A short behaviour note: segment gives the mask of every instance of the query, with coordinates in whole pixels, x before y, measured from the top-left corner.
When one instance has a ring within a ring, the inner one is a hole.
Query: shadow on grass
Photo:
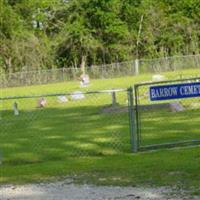
[[[3,118],[0,125],[1,134],[0,137],[0,147],[3,154],[3,164],[16,166],[17,165],[55,161],[64,161],[67,157],[94,156],[98,156],[115,155],[130,152],[129,122],[127,113],[112,113],[104,114],[100,113],[101,107],[97,106],[86,106],[82,107],[67,108],[52,108],[38,109],[31,111],[22,111],[19,116],[13,116],[12,111],[7,110],[3,112]]]
[[[5,111],[4,116],[0,123],[0,148],[3,152],[3,162],[0,166],[0,184],[5,183],[23,183],[51,181],[62,178],[71,177],[81,183],[87,183],[122,185],[144,184],[167,185],[178,185],[182,184],[186,187],[199,188],[199,148],[168,150],[131,154],[130,146],[128,113],[109,113],[105,114],[99,113],[102,107],[98,106],[84,107],[62,108],[54,108],[44,109],[27,112],[21,112],[19,116],[13,116],[12,111]],[[160,137],[159,142],[164,141],[171,138],[171,134],[175,134],[172,126],[169,133],[167,119],[172,113],[161,112],[150,115],[144,112],[143,119],[145,123],[145,142],[154,143],[156,138]],[[183,122],[186,116],[184,112],[178,114],[177,123]],[[185,135],[181,129],[180,140]],[[189,120],[194,123],[198,118],[198,111],[195,120]],[[179,130],[175,127],[174,131]],[[156,123],[157,120],[161,122]]]
[[[187,110],[180,112],[175,113],[170,111],[166,109],[161,109],[159,110],[153,110],[150,112],[140,111],[140,122],[141,146],[143,147],[149,145],[157,145],[168,144],[173,143],[194,141],[194,145],[196,140],[200,142],[200,111],[199,109],[193,110]],[[193,144],[193,142],[190,143]]]

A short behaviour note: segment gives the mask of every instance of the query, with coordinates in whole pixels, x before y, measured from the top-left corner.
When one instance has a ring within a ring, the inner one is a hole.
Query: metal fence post
[[[135,59],[135,75],[139,75],[139,59]]]
[[[133,152],[137,152],[138,151],[136,135],[135,128],[135,121],[134,110],[133,95],[133,88],[131,87],[129,88],[128,89],[128,94],[129,110],[129,122],[130,126],[129,124],[130,130],[131,146],[131,148]]]
[[[64,74],[64,66],[62,69],[62,81],[64,82],[65,81]]]
[[[117,104],[116,96],[116,92],[114,91],[110,94],[112,94],[112,106],[116,106]]]

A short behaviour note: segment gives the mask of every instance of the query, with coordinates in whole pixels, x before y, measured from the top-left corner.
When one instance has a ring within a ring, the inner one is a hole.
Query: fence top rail
[[[46,94],[32,95],[16,96],[1,97],[0,99],[2,102],[2,100],[21,99],[27,99],[34,98],[47,97],[62,96],[66,95],[67,96],[74,95],[74,93],[81,94],[86,94],[84,95],[91,94],[98,94],[107,93],[120,92],[124,92],[128,90],[126,89],[109,89],[111,90],[107,90],[91,91],[85,91],[87,92],[81,91],[76,91],[68,93],[69,92],[63,93],[58,93]]]
[[[138,60],[143,62],[144,61],[157,61],[161,60],[174,59],[179,58],[177,59],[182,58],[188,58],[199,57],[200,55],[200,54],[196,54],[192,55],[183,55],[169,56],[164,57],[152,58],[143,58]]]
[[[80,68],[76,68],[69,66],[71,67],[55,68],[46,69],[36,70],[26,70],[18,72],[8,73],[9,74],[2,72],[4,71],[0,71],[0,76],[4,76],[7,75],[9,76],[21,74],[34,73],[41,73],[54,72],[58,71],[57,72],[65,70],[71,70],[80,71]],[[140,63],[141,62],[150,62],[161,61],[171,59],[191,58],[198,57],[199,59],[200,55],[200,54],[194,54],[190,55],[180,55],[164,57],[152,58],[144,58],[138,59]],[[131,64],[135,63],[135,60],[130,60],[126,61],[117,63],[104,64],[100,65],[93,65],[89,67],[85,67],[88,69],[97,68],[101,69],[104,68],[109,68],[110,66],[114,66],[126,64]]]
[[[194,78],[180,79],[169,80],[161,81],[151,81],[140,83],[135,84],[134,87],[136,88],[141,86],[150,85],[162,84],[167,83],[180,82],[187,81],[191,81],[200,80],[200,77],[196,77]]]

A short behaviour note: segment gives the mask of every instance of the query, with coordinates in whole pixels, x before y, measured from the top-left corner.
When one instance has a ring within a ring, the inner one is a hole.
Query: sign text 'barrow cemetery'
[[[196,97],[200,97],[200,84],[199,82],[195,82],[195,83],[176,84],[170,85],[166,85],[154,86],[150,87],[150,97],[151,101],[167,100],[174,99],[189,98]]]

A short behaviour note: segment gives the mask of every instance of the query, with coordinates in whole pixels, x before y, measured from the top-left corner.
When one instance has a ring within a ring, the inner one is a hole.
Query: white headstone
[[[183,106],[180,102],[171,102],[170,104],[170,108],[172,112],[180,112],[185,110]]]
[[[156,74],[152,76],[152,81],[164,81],[166,79],[164,75]]]
[[[71,98],[74,100],[86,99],[85,98],[84,94],[80,91],[77,91],[75,92],[71,95]]]
[[[38,102],[38,106],[41,107],[45,107],[45,106],[47,103],[46,99],[43,97],[41,97]]]
[[[80,84],[81,87],[85,87],[89,86],[90,82],[90,80],[89,75],[85,74],[82,74],[80,77],[80,81],[81,79]]]
[[[60,103],[64,103],[68,102],[68,98],[67,100],[66,96],[58,96],[58,102]]]

